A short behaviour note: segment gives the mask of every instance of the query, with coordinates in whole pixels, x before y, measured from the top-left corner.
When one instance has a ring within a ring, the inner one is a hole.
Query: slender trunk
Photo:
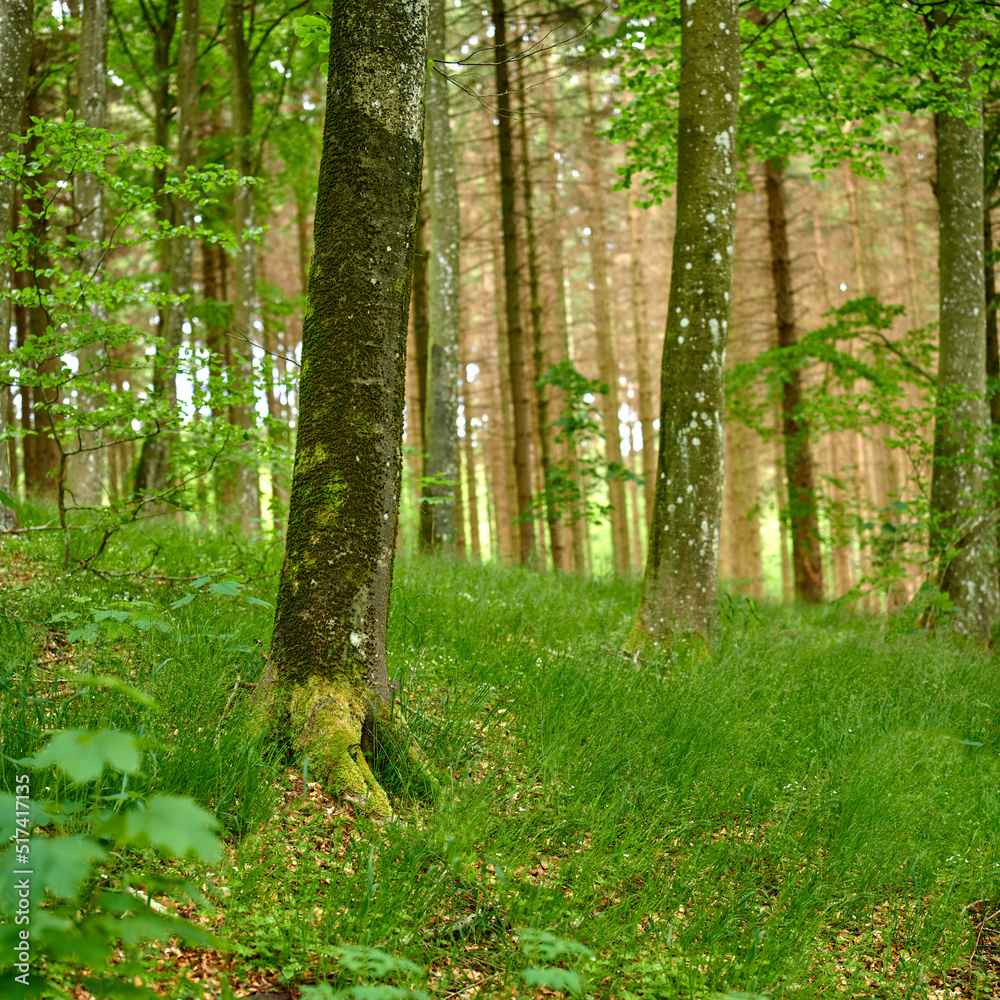
[[[416,410],[413,416],[413,437],[411,443],[416,450],[418,461],[418,480],[424,476],[426,446],[427,384],[429,330],[429,307],[427,234],[428,224],[426,192],[422,192],[418,212],[411,295],[416,376],[415,394]],[[418,497],[424,491],[419,480],[416,485]],[[424,540],[421,534],[421,547]]]
[[[466,472],[468,523],[467,546],[471,559],[480,560],[480,522],[475,452],[473,438],[474,430],[472,422],[474,409],[473,400],[473,385],[467,379],[464,383],[464,397],[465,433],[462,439]],[[462,373],[467,372],[467,360],[461,364]]]
[[[736,177],[735,160],[737,99],[739,80],[739,32],[736,0],[702,0],[688,6],[688,17],[682,21],[678,142],[677,217],[661,380],[660,433],[655,500],[637,629],[658,643],[676,634],[707,634],[715,617],[724,454],[724,368],[732,285]]]
[[[15,149],[11,136],[20,134],[30,59],[33,10],[32,0],[0,0],[0,158]],[[9,353],[12,312],[12,300],[5,293],[11,289],[12,275],[8,266],[0,262],[0,360]],[[0,238],[5,242],[14,228],[15,178],[0,175]],[[13,486],[8,447],[0,448],[0,491],[10,496]],[[10,390],[4,385],[0,390],[0,437],[7,433]],[[16,528],[15,513],[3,504],[0,497],[0,532]],[[26,395],[22,389],[22,402]]]
[[[422,191],[418,211],[412,286],[412,308],[416,381],[413,445],[415,449],[418,469],[415,490],[419,510],[418,521],[418,548],[421,553],[432,552],[431,537],[432,522],[429,516],[429,507],[422,499],[426,494],[425,476],[427,463],[428,371],[430,328],[429,314],[430,304],[428,266],[429,262],[428,241],[429,219],[427,207],[427,188]]]
[[[551,222],[552,283],[554,287],[557,361],[570,362],[569,324],[566,300],[562,222],[564,211],[560,204],[560,177],[556,157],[555,131],[557,120],[549,77],[547,53],[543,49],[543,79],[547,143],[546,158],[549,169],[549,211]],[[565,512],[570,527],[571,549],[564,557],[567,571],[571,555],[573,571],[582,576],[586,571],[585,538],[587,523],[585,518],[576,516],[575,508]],[[580,476],[575,441],[563,442],[562,451],[568,479],[579,488]],[[556,410],[562,410],[566,404],[565,395],[558,394]]]
[[[235,503],[241,529],[246,533],[256,531],[260,524],[259,477],[254,439],[256,434],[255,389],[253,351],[255,288],[255,241],[246,233],[254,227],[255,206],[254,187],[248,182],[254,174],[252,142],[253,118],[253,100],[249,72],[249,53],[243,25],[243,0],[226,0],[226,47],[229,66],[235,161],[239,181],[235,198],[235,224],[238,242],[234,265],[233,314],[231,326],[235,378],[232,422],[243,438],[235,471]]]
[[[437,60],[426,85],[425,106],[426,122],[425,145],[430,183],[431,252],[429,262],[429,328],[425,428],[424,504],[421,509],[421,535],[423,549],[448,554],[454,551],[456,540],[456,502],[460,491],[457,422],[459,362],[460,292],[460,213],[449,107],[448,84],[441,68],[447,52],[445,0],[430,0],[428,27],[428,57]]]
[[[619,413],[619,374],[614,351],[607,283],[607,239],[604,221],[603,182],[592,75],[588,72],[584,75],[589,121],[586,131],[590,178],[590,228],[589,249],[596,344],[600,380],[608,386],[609,392],[600,396],[608,481],[612,545],[615,571],[621,577],[627,576],[630,569],[628,528],[623,471]]]
[[[89,128],[105,129],[107,113],[108,0],[83,0],[78,61],[78,114]],[[80,269],[91,288],[97,289],[101,282],[100,268],[104,252],[103,243],[105,237],[103,185],[93,173],[83,172],[74,177],[74,202],[79,221],[77,229]],[[89,326],[78,354],[79,371],[91,384],[82,386],[79,398],[79,409],[82,414],[93,414],[103,403],[102,394],[93,382],[103,378],[101,373],[107,354],[100,328],[107,322],[107,314],[98,293],[86,295]],[[102,504],[104,471],[103,435],[92,418],[78,440],[83,452],[73,464],[75,476],[74,501],[78,506],[96,506]]]
[[[528,119],[522,63],[516,78],[518,105],[520,117],[519,132],[523,185],[524,209],[527,237],[530,308],[535,384],[535,401],[538,419],[538,436],[546,520],[548,527],[553,570],[561,571],[565,562],[559,505],[553,487],[554,446],[550,402],[550,388],[539,380],[547,372],[549,364],[546,356],[537,232],[536,227],[532,169],[528,136]]]
[[[839,513],[841,523],[831,523],[833,567],[833,597],[841,597],[854,586],[850,558],[850,540],[842,513],[847,497],[846,492],[840,484],[844,477],[845,451],[844,440],[848,432],[834,432],[829,435],[830,473],[834,481],[830,484],[830,493],[835,519]],[[826,251],[818,199],[814,199],[812,211],[814,253],[822,308],[824,313],[830,312],[832,305],[829,290],[830,285],[826,262]]]
[[[509,347],[509,370],[514,426],[514,466],[516,479],[519,546],[519,561],[522,565],[530,563],[535,557],[535,534],[530,462],[531,424],[528,382],[525,363],[519,287],[520,258],[515,201],[515,182],[512,143],[512,123],[506,37],[504,0],[492,0],[492,19],[494,28],[498,129],[498,148],[500,164],[502,224],[504,255],[504,272],[507,338]]]
[[[220,244],[202,243],[203,300],[210,304],[215,303],[215,307],[207,311],[205,339],[208,356],[209,391],[211,403],[212,428],[223,428],[226,433],[232,433],[223,417],[228,413],[224,380],[230,369],[231,358],[230,345],[225,329],[216,319],[226,298],[226,263],[228,259]],[[216,473],[215,482],[216,513],[220,521],[233,504],[232,477],[221,470]],[[223,442],[215,441],[215,447],[222,447]]]
[[[823,596],[822,562],[815,491],[815,476],[808,426],[801,412],[802,400],[801,373],[795,368],[786,377],[782,393],[782,421],[788,490],[788,514],[791,536],[796,598],[807,603],[820,602]],[[779,348],[792,348],[797,342],[797,335],[786,215],[783,168],[773,159],[765,164],[765,175],[773,281]]]
[[[995,531],[988,530],[982,510],[984,481],[983,449],[988,416],[986,401],[986,355],[985,278],[982,256],[984,224],[983,209],[983,145],[981,123],[968,124],[963,118],[940,112],[935,117],[937,148],[939,227],[940,322],[938,381],[938,414],[935,426],[931,506],[934,519],[931,536],[931,552],[941,559],[939,582],[959,610],[958,626],[966,631],[988,639],[1000,613],[997,575],[992,567]]]
[[[52,409],[59,401],[59,391],[37,384],[32,387],[32,414],[34,473],[31,483],[37,495],[52,500],[58,499],[61,450],[56,434]],[[36,245],[30,271],[17,274],[18,281],[29,287],[37,281],[35,290],[41,300],[51,285],[52,262],[43,249],[46,238],[45,206],[40,195],[33,193],[26,203],[28,217],[34,220]],[[38,305],[27,308],[26,336],[28,341],[43,343],[49,328],[47,314]],[[38,363],[37,370],[40,376],[55,375],[62,364],[57,357],[48,357]],[[31,95],[26,103],[26,110],[29,120],[39,114],[40,103],[37,91]],[[31,157],[39,141],[33,138],[27,145],[26,154]]]
[[[510,380],[507,376],[510,369],[508,340],[505,334],[505,294],[502,279],[503,269],[499,244],[493,243],[494,304],[496,319],[496,340],[497,414],[499,421],[498,440],[502,442],[497,477],[498,487],[503,489],[503,497],[498,499],[496,506],[498,536],[502,536],[503,540],[500,551],[507,559],[514,559],[520,544],[520,530],[516,520],[517,500],[517,485],[511,460],[514,454],[515,431],[512,416]]]
[[[637,377],[636,385],[638,424],[642,440],[641,461],[647,530],[652,511],[655,488],[655,475],[656,459],[654,443],[653,408],[648,352],[647,324],[642,273],[641,269],[642,247],[638,210],[630,199],[628,210],[632,318],[635,342]]]
[[[170,51],[177,20],[178,0],[167,0],[160,21],[148,24],[153,34],[153,77],[151,85],[154,122],[154,144],[165,149],[168,144],[170,116],[172,112],[169,87],[170,75]],[[135,479],[135,494],[159,494],[167,487],[170,476],[170,435],[167,427],[158,425],[144,441]],[[166,339],[168,330],[172,333],[175,327],[170,321],[171,305],[165,304],[159,308],[157,332],[164,340],[153,358],[153,395],[162,402],[165,420],[169,421],[176,409],[176,351],[180,344],[172,345]],[[173,207],[170,197],[163,191],[167,174],[164,164],[153,167],[153,184],[156,195],[156,217],[161,222],[173,221]],[[159,247],[160,266],[163,288],[169,288],[172,281],[172,253],[175,241],[163,241]],[[155,7],[144,11],[148,17],[158,12]]]

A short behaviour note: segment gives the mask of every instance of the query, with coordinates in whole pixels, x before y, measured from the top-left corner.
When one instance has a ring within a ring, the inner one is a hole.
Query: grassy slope
[[[950,639],[916,632],[905,616],[884,626],[835,609],[756,608],[738,599],[724,601],[722,625],[710,657],[651,655],[637,663],[619,653],[637,603],[636,586],[539,576],[514,570],[410,560],[398,564],[390,631],[390,664],[415,733],[451,782],[433,808],[397,794],[403,825],[369,827],[307,780],[304,798],[300,761],[278,765],[246,727],[244,683],[257,679],[270,627],[270,610],[181,581],[147,585],[120,578],[58,577],[39,537],[3,545],[9,579],[26,585],[4,589],[0,661],[3,753],[16,759],[41,746],[44,727],[117,726],[162,741],[137,787],[191,795],[217,812],[229,836],[228,861],[218,872],[198,874],[220,905],[202,916],[232,943],[227,953],[207,957],[204,982],[304,981],[336,971],[333,944],[374,944],[431,970],[430,992],[455,997],[464,985],[509,992],[525,962],[523,927],[538,928],[587,945],[596,959],[566,954],[561,964],[585,971],[590,994],[619,997],[703,996],[712,989],[761,990],[772,996],[922,996],[941,986],[971,997],[1000,995],[995,933],[978,922],[1000,907],[1000,680],[996,660]],[[173,577],[233,567],[230,541],[163,537],[157,568]],[[56,680],[55,667],[119,675],[155,696],[165,710],[159,716],[114,693]],[[132,619],[98,623],[94,641],[67,644],[59,635],[109,609],[130,611]],[[152,948],[147,962],[176,997],[178,968],[191,960]],[[144,563],[138,538],[127,551],[116,544],[103,566],[119,573]],[[238,568],[251,577],[275,567],[274,551],[241,555]],[[264,578],[242,591],[270,601],[274,578]],[[43,625],[60,611],[81,613],[75,621]],[[37,559],[30,567],[10,557],[15,547]],[[142,630],[132,623],[145,616],[161,623]],[[189,592],[195,599],[172,610],[170,604]]]

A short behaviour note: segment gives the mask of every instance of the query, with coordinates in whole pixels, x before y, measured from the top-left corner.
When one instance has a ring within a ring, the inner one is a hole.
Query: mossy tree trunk
[[[984,500],[984,447],[987,427],[985,281],[983,255],[983,142],[980,122],[969,123],[961,116],[939,111],[935,117],[938,174],[940,309],[938,385],[938,415],[935,425],[931,504],[934,521],[931,536],[932,552],[942,558],[939,583],[959,609],[959,625],[967,631],[987,638],[1000,617],[1000,598],[994,565],[995,533],[988,528],[982,508]]]
[[[458,191],[451,131],[447,80],[442,73],[447,44],[444,0],[429,0],[428,57],[437,60],[426,85],[426,151],[428,160],[431,239],[428,273],[429,299],[429,329],[427,363],[426,410],[424,418],[424,480],[421,510],[421,550],[454,554],[456,530],[456,498],[459,485],[457,419],[459,367],[459,305],[460,285],[459,252],[460,221]]]
[[[20,134],[31,51],[33,8],[32,0],[0,0],[0,157],[16,148],[10,136]],[[12,273],[6,264],[0,263],[0,355],[8,354],[12,309],[12,301],[8,294],[11,290]],[[14,178],[0,173],[0,239],[6,240],[14,225]],[[0,490],[10,494],[12,488],[8,449],[5,444],[0,447]],[[0,436],[7,431],[8,412],[7,397],[10,390],[5,387],[0,391]],[[0,503],[0,530],[10,530],[16,527],[16,519],[12,510]]]
[[[302,350],[299,419],[283,569],[261,705],[298,755],[309,755],[309,770],[372,816],[387,816],[390,804],[371,768],[376,750],[387,743],[399,747],[401,761],[425,776],[419,755],[392,711],[386,659],[386,631],[399,508],[408,301],[421,167],[427,6],[419,0],[338,1],[332,8],[328,92]]]
[[[739,34],[736,0],[684,0],[681,24],[681,73],[679,103],[677,217],[661,378],[660,431],[655,498],[637,630],[657,643],[682,634],[707,634],[715,614],[724,462],[724,365],[731,298],[736,180],[735,159],[736,119],[739,72]]]

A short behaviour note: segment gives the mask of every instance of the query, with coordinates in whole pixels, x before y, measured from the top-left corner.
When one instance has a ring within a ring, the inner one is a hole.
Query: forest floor
[[[414,734],[443,779],[436,801],[418,802],[388,772],[382,775],[399,816],[385,825],[364,820],[311,779],[307,762],[282,757],[253,732],[248,709],[269,637],[280,546],[174,531],[117,536],[93,574],[59,570],[59,540],[42,531],[0,541],[0,790],[13,793],[17,762],[41,750],[53,729],[114,729],[143,737],[143,773],[74,784],[46,772],[39,779],[88,823],[89,807],[163,794],[191,797],[217,817],[223,850],[219,860],[168,859],[143,846],[109,854],[90,874],[95,888],[127,884],[157,912],[184,918],[214,935],[201,945],[139,939],[115,950],[116,1000],[141,986],[172,1000],[253,996],[330,998],[593,996],[615,998],[1000,998],[1000,660],[939,627],[932,635],[918,628],[917,608],[876,620],[837,604],[806,610],[723,596],[719,628],[708,653],[622,653],[639,597],[636,583],[559,577],[494,566],[399,558],[388,634],[390,668]],[[63,959],[42,956],[46,974],[78,1000],[87,1000],[86,971]]]

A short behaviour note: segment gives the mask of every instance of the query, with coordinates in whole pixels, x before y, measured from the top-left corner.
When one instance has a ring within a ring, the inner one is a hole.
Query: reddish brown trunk
[[[792,555],[796,598],[809,603],[821,602],[823,594],[822,564],[815,492],[815,475],[807,423],[802,415],[802,389],[800,372],[796,368],[786,378],[782,394],[782,427],[785,444],[785,458],[788,487],[788,516],[792,539]],[[765,178],[779,348],[793,347],[797,342],[790,254],[788,243],[783,168],[772,159],[766,162]]]

